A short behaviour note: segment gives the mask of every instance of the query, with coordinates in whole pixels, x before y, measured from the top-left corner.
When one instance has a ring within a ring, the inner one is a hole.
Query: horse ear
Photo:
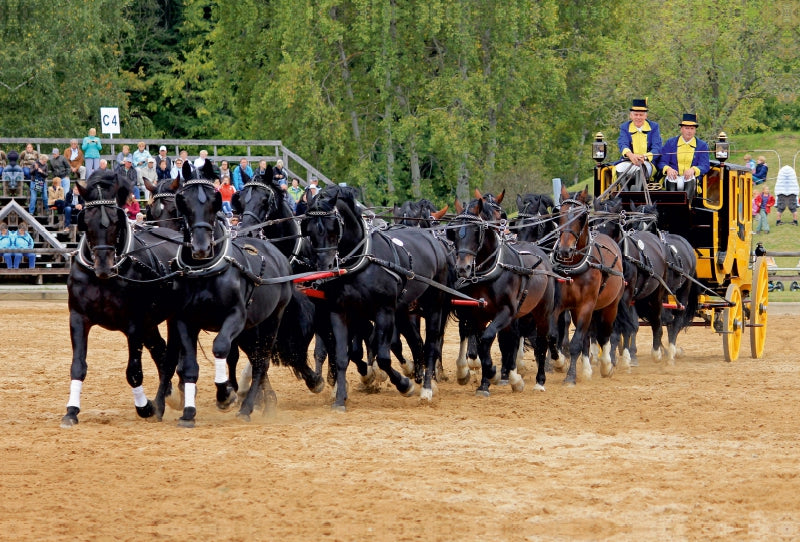
[[[177,177],[176,178],[172,180],[172,182],[169,187],[170,192],[174,192],[179,188],[180,184],[180,179],[181,178]]]
[[[437,211],[433,212],[431,216],[436,220],[441,220],[441,219],[446,213],[450,205],[446,204],[443,208]]]
[[[498,204],[502,203],[504,197],[506,192],[504,188],[503,190],[500,194],[500,195],[495,198],[496,203]]]
[[[214,193],[213,211],[216,213],[221,211],[222,209],[222,196],[220,192],[216,191]]]
[[[521,195],[517,193],[516,198],[516,205],[518,210],[522,209],[524,203]]]
[[[461,214],[465,211],[463,205],[457,197],[456,197],[454,205],[456,210],[457,214]]]
[[[183,163],[182,168],[182,175],[185,180],[190,180],[194,178],[194,173],[192,169],[192,165],[191,165],[188,160]]]
[[[555,207],[555,203],[554,199],[546,195],[542,195],[540,199],[540,204],[544,203],[546,210],[550,211]]]
[[[86,181],[82,182],[79,180],[74,184],[76,185],[79,191],[79,193],[85,200],[88,195],[88,190],[86,186]],[[94,171],[91,176],[94,176]]]
[[[82,231],[83,232],[87,231],[87,228],[85,220],[85,210],[81,210],[78,214],[77,221],[77,227],[78,231]]]
[[[237,192],[232,195],[231,204],[232,208],[236,211],[237,214],[242,214],[243,208],[240,198],[240,192]]]
[[[393,218],[403,218],[401,212],[401,208],[395,203],[393,207],[392,214]]]
[[[156,192],[157,187],[147,178],[143,178],[143,181],[146,188],[149,192],[154,193]]]
[[[180,192],[176,194],[175,201],[178,216],[186,216],[186,205],[185,198],[184,194]]]
[[[584,202],[585,203],[589,203],[590,199],[590,197],[588,191],[588,184],[581,193],[580,196],[580,201]]]
[[[561,191],[561,200],[562,202],[565,200],[570,198],[570,194],[569,193],[563,185],[562,184]]]
[[[480,191],[476,188],[475,187],[474,194],[477,199],[482,199],[483,197],[483,196]]]

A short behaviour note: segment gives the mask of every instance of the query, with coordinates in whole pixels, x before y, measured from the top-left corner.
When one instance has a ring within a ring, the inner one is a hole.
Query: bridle
[[[561,231],[553,251],[554,258],[558,261],[566,264],[566,260],[562,260],[558,257],[561,241],[561,235],[566,234],[571,235],[575,240],[575,247],[567,247],[567,251],[573,252],[579,250],[578,246],[580,239],[584,234],[587,225],[585,219],[588,216],[589,208],[587,204],[575,199],[570,198],[562,201],[560,206],[562,217],[565,213],[564,206],[566,205],[571,206],[565,211],[569,221],[561,226]],[[581,222],[577,232],[570,228],[562,227],[568,225],[579,219]],[[579,207],[576,214],[573,206]],[[568,258],[572,259],[572,253]]]
[[[134,241],[134,237],[131,223],[126,219],[122,228],[119,228],[117,232],[117,241],[125,232],[126,236],[125,245],[121,257],[117,250],[117,246],[105,244],[99,245],[92,245],[87,235],[83,235],[77,251],[77,256],[79,263],[88,269],[94,272],[96,267],[87,259],[84,253],[88,250],[93,255],[97,255],[97,251],[106,251],[110,250],[114,252],[115,264],[111,266],[111,270],[116,271],[127,259],[129,254],[132,250]],[[115,215],[124,214],[124,210],[119,207],[116,200],[112,199],[106,199],[92,201],[85,203],[83,213],[92,208],[99,207],[102,214],[100,221],[101,225],[106,228],[111,224],[111,220],[108,216],[108,208],[112,208]]]

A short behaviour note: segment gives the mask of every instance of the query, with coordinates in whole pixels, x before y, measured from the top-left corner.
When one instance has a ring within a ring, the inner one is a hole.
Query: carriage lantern
[[[604,136],[601,131],[595,135],[595,139],[592,143],[592,157],[598,164],[605,160],[607,152],[607,145],[604,140]]]
[[[726,132],[719,132],[718,139],[715,144],[715,155],[718,160],[723,163],[728,159],[729,153],[729,147],[730,143],[728,142]]]

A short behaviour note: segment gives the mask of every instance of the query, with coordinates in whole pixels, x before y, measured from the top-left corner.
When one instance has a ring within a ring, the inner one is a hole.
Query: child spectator
[[[753,174],[753,184],[758,185],[765,183],[768,171],[768,167],[765,162],[765,156],[759,156],[756,164],[756,168]]]
[[[770,189],[768,185],[764,185],[760,194],[756,195],[753,201],[753,212],[756,222],[755,233],[760,233],[763,231],[767,235],[769,232],[768,215],[771,209],[775,204],[775,200],[774,196],[770,194]]]
[[[220,192],[222,199],[222,209],[228,219],[233,216],[232,209],[232,197],[236,190],[234,186],[230,182],[230,178],[228,177],[222,179],[218,191]]]
[[[751,170],[751,173],[755,173],[756,166],[756,162],[749,153],[744,156],[744,161],[746,166]]]

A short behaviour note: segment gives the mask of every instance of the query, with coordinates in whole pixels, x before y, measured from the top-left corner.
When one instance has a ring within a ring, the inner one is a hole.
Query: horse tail
[[[293,288],[291,298],[284,312],[279,328],[276,343],[276,351],[277,355],[273,360],[282,365],[293,368],[296,375],[300,378],[298,371],[308,364],[307,353],[309,346],[314,335],[313,316],[315,312],[315,307],[313,303],[307,296]]]

